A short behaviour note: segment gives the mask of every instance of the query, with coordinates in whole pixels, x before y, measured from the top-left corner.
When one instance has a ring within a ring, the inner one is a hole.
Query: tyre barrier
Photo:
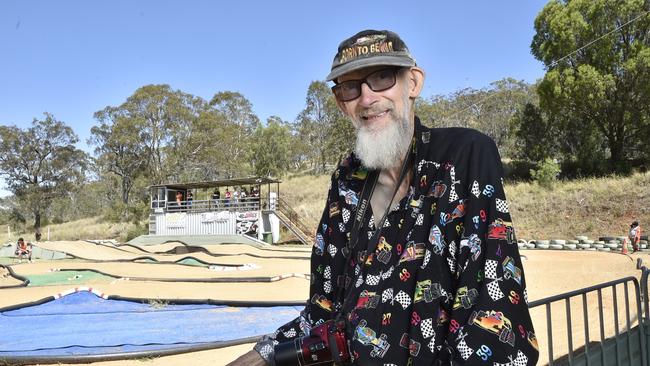
[[[611,240],[615,240],[617,239],[613,236],[602,236],[604,237],[599,237],[599,241],[603,241],[606,242]]]
[[[535,244],[542,244],[546,245],[550,244],[550,241],[548,240],[534,240]]]
[[[586,239],[580,241],[581,244],[594,244],[595,242],[594,240]]]
[[[549,244],[536,244],[537,248],[540,249],[549,249]]]
[[[566,244],[566,240],[560,239],[552,239],[551,241],[550,239],[550,244],[560,245],[564,245]]]
[[[566,244],[565,246],[564,244],[564,249],[567,250],[576,250],[577,248],[577,244]]]
[[[611,251],[611,249],[607,247],[603,247],[605,248],[599,248],[596,250],[601,251],[607,252]]]
[[[581,235],[576,235],[575,238],[575,240],[582,241],[589,240],[587,236]]]
[[[563,249],[563,245],[559,244],[550,244],[550,248],[553,249],[559,250]]]
[[[536,244],[532,243],[526,243],[525,246],[527,249],[534,249],[536,248]]]
[[[618,248],[618,244],[610,243],[604,245],[606,246],[604,247],[612,249],[616,249]]]
[[[591,244],[578,244],[578,247],[582,249],[589,249],[591,248]]]
[[[569,244],[576,244],[576,245],[580,243],[580,241],[579,240],[571,239],[570,240],[566,240],[566,243]]]

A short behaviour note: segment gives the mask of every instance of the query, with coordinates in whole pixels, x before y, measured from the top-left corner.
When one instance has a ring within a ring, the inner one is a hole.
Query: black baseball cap
[[[327,77],[327,81],[331,81],[346,73],[367,67],[381,65],[410,67],[416,65],[416,61],[412,56],[406,45],[397,33],[386,30],[364,30],[347,39],[340,43],[332,64],[331,71]]]

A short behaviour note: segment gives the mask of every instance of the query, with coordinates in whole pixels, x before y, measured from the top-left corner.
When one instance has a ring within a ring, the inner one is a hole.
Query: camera
[[[345,332],[345,320],[336,321],[330,320],[313,328],[312,328],[309,335],[286,342],[278,344],[274,349],[275,366],[315,365],[334,362],[339,363],[349,362],[350,358]]]

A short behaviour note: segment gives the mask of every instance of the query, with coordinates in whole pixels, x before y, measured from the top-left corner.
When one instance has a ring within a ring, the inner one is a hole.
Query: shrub
[[[531,169],[530,174],[532,178],[536,183],[545,188],[551,189],[558,176],[560,172],[560,166],[554,159],[548,158],[538,164],[537,169]]]

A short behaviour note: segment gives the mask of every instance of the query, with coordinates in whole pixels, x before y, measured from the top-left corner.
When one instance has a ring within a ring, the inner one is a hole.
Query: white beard
[[[413,136],[413,124],[411,120],[409,111],[410,102],[406,96],[402,116],[395,115],[392,109],[389,116],[394,120],[383,128],[378,130],[365,126],[357,120],[352,124],[356,127],[357,132],[357,136],[355,148],[355,153],[362,162],[364,166],[370,169],[390,169],[399,166],[405,157]]]

